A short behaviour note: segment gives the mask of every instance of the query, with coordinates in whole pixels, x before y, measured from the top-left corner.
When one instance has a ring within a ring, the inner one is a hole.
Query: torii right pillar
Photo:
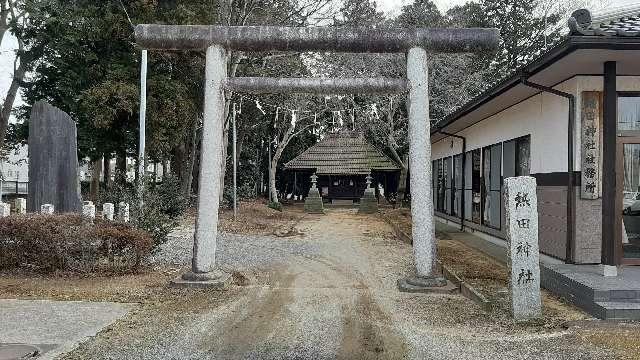
[[[399,280],[398,285],[400,291],[409,292],[450,292],[455,290],[455,286],[437,274],[435,270],[436,252],[432,190],[431,149],[428,86],[428,74],[427,53],[425,49],[418,47],[409,49],[407,56],[407,77],[409,89],[409,122],[408,126],[409,142],[409,160],[411,191],[412,234],[414,259],[416,271],[415,275]]]

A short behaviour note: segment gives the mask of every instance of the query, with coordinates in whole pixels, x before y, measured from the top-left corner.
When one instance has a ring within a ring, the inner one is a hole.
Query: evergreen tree
[[[482,0],[481,5],[485,25],[498,28],[501,35],[500,49],[494,56],[484,59],[485,65],[490,65],[490,69],[485,78],[489,81],[501,78],[523,65],[535,54],[547,45],[555,42],[560,36],[560,30],[557,25],[561,19],[561,15],[556,12],[541,14],[539,1],[505,0]]]

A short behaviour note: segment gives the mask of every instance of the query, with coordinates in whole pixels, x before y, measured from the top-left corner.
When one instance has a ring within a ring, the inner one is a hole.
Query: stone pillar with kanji
[[[524,321],[541,316],[540,271],[539,260],[538,227],[538,219],[536,185],[536,178],[526,176],[508,178],[504,180],[505,190],[504,196],[506,213],[506,234],[509,245],[510,287],[512,310],[513,317],[517,321]]]

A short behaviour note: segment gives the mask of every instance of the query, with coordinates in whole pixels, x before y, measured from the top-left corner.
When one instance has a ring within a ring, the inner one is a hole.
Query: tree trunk
[[[127,162],[126,155],[125,153],[121,153],[116,155],[116,174],[115,172],[116,179],[116,183],[122,185],[126,184],[127,174]]]
[[[191,190],[193,194],[198,194],[199,190],[199,184],[200,178],[199,180],[200,167],[201,151],[198,149],[201,149],[202,135],[202,130],[199,130],[197,134],[196,145],[193,151],[194,156],[193,165],[192,176]]]
[[[188,199],[190,199],[192,186],[195,161],[197,153],[198,137],[198,122],[196,122],[193,127],[190,141],[189,150],[188,164],[185,168],[185,172],[182,184],[183,186],[182,188],[184,196]]]
[[[154,162],[153,167],[153,184],[155,185],[158,181],[158,163],[156,162]]]
[[[109,155],[105,155],[104,158],[104,181],[105,187],[106,189],[110,189],[112,187],[113,183],[111,165],[111,156]]]
[[[99,198],[99,190],[100,178],[102,171],[102,159],[98,159],[92,163],[92,171],[90,187],[90,200],[95,203],[97,203]]]
[[[402,207],[405,196],[406,190],[407,177],[408,169],[408,155],[405,155],[403,162],[398,186],[397,197],[394,207]]]
[[[273,160],[271,162],[271,167],[269,175],[269,189],[271,196],[271,201],[275,203],[279,202],[276,185],[276,176],[278,159],[274,156]]]
[[[14,103],[20,86],[19,86],[24,77],[26,72],[26,68],[21,61],[17,68],[15,68],[12,81],[6,96],[3,102],[2,107],[0,113],[0,149],[4,148],[5,137]]]
[[[180,180],[182,180],[182,176],[184,168],[187,164],[186,163],[186,157],[187,151],[186,144],[183,142],[173,149],[172,154],[171,162],[177,166],[172,167],[171,170],[172,175],[176,177]]]
[[[224,190],[226,171],[226,163],[229,141],[230,117],[230,113],[232,101],[232,95],[230,92],[226,92],[225,97],[225,109],[224,114],[225,124],[223,128],[223,150],[221,167],[219,196],[222,200],[224,196]],[[231,61],[228,62],[231,64],[228,71],[228,77],[235,77],[236,75],[240,60],[244,57],[243,52],[232,52],[228,54]]]
[[[169,161],[165,159],[165,160],[162,161],[162,177],[163,181],[164,181],[166,177],[170,176],[171,170],[171,168],[169,164]]]

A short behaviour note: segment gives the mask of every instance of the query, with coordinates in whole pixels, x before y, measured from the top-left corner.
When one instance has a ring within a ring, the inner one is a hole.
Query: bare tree
[[[269,176],[269,187],[272,201],[278,204],[279,200],[277,195],[276,180],[277,167],[283,152],[291,140],[315,125],[316,125],[315,120],[309,121],[307,120],[316,118],[313,116],[302,117],[298,119],[297,111],[293,111],[289,114],[277,111],[276,114],[275,124],[277,131],[275,138],[276,148],[273,156],[271,160],[271,164]],[[287,123],[287,117],[289,121]]]
[[[21,38],[18,31],[13,27],[26,21],[25,14],[20,11],[18,0],[0,0],[0,44],[6,33],[10,31],[16,36],[18,44],[18,48],[13,67],[13,74],[11,83],[3,100],[0,109],[0,149],[4,148],[5,137],[14,103],[19,89],[26,72],[26,64],[22,55],[24,52],[24,43]]]
[[[294,26],[307,26],[331,18],[334,11],[332,7],[334,0],[297,0],[291,2],[292,6],[284,7],[279,4],[270,3],[263,0],[250,0],[239,2],[232,0],[223,0],[219,8],[218,17],[219,23],[229,26],[242,26],[252,24],[274,24]],[[270,56],[250,54],[244,52],[237,51],[228,53],[229,59],[228,77],[235,77],[241,64],[243,63],[268,60]],[[225,95],[225,120],[223,136],[223,159],[227,159],[227,153],[231,117],[230,110],[234,95],[228,92]],[[222,163],[220,186],[220,196],[223,197],[225,174],[226,176],[226,161]],[[271,5],[271,10],[265,10]]]

